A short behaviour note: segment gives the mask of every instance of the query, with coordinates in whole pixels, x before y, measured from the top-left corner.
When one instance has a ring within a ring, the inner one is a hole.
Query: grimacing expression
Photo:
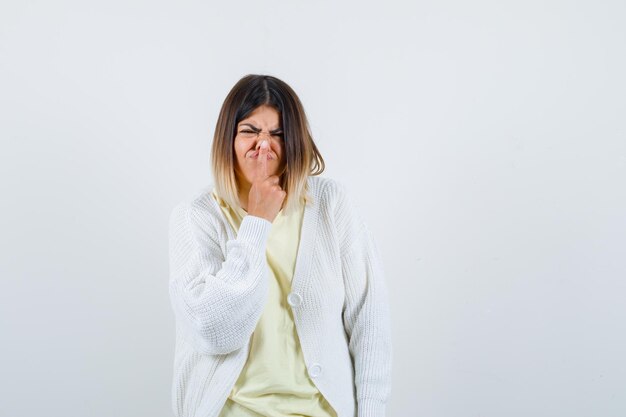
[[[281,120],[279,112],[273,107],[266,105],[261,105],[255,109],[244,119],[238,123],[234,143],[234,148],[236,156],[236,162],[235,171],[238,179],[248,184],[253,182],[256,165],[261,142],[267,140],[269,147],[267,165],[268,176],[275,175],[282,170],[282,164],[284,163],[283,152],[283,145],[284,137],[281,124]]]

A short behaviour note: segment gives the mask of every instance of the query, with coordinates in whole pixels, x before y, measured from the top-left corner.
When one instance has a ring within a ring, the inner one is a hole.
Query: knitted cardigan
[[[309,377],[340,417],[384,417],[386,405],[391,389],[392,351],[390,310],[383,266],[377,246],[356,205],[343,184],[336,180],[317,176],[309,176],[306,183],[312,200],[305,208],[300,241],[289,301]],[[170,299],[176,323],[176,332],[172,390],[172,406],[176,417],[217,417],[247,360],[251,336],[261,315],[269,293],[269,274],[266,256],[266,244],[272,223],[266,219],[250,215],[244,217],[236,234],[210,194],[213,188],[210,184],[190,199],[176,204],[169,218]]]

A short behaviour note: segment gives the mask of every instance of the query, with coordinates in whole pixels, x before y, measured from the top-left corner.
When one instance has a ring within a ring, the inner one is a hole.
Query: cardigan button
[[[299,306],[302,302],[302,298],[299,294],[295,292],[292,292],[288,295],[287,300],[290,306],[295,307]]]
[[[318,363],[314,363],[308,368],[308,372],[311,377],[314,378],[320,375],[322,370],[322,368],[320,364]]]

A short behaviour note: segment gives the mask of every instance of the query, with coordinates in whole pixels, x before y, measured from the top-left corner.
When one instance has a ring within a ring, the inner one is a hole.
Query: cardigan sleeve
[[[169,250],[170,268],[169,291],[171,303],[179,330],[186,333],[186,337],[197,351],[203,354],[226,354],[245,346],[254,330],[263,310],[269,292],[265,251],[267,240],[272,223],[265,219],[250,215],[243,218],[236,238],[226,242],[226,257],[218,244],[218,238],[209,218],[211,213],[195,209],[188,201],[177,205],[169,216]]]
[[[345,215],[348,225],[344,230],[346,248],[342,252],[341,261],[345,292],[343,315],[344,326],[349,339],[349,350],[352,356],[355,372],[355,381],[358,417],[385,417],[386,403],[391,391],[392,350],[390,309],[384,269],[379,251],[371,232],[356,209],[354,202],[350,197],[344,194],[343,198]]]

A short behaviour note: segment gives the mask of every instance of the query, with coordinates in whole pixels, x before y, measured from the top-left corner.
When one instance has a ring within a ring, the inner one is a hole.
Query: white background
[[[395,363],[387,416],[471,417],[564,416],[618,417],[626,415],[626,125],[626,5],[620,1],[496,1],[360,2],[267,1],[263,2],[65,1],[3,1],[0,7],[0,189],[2,193],[0,287],[0,416],[35,416],[171,416],[170,391],[175,327],[168,297],[167,225],[172,207],[210,182],[208,160],[214,125],[224,97],[237,80],[248,73],[272,74],[288,82],[302,98],[317,144],[328,165],[323,175],[343,181],[356,198],[382,252],[392,304]]]

